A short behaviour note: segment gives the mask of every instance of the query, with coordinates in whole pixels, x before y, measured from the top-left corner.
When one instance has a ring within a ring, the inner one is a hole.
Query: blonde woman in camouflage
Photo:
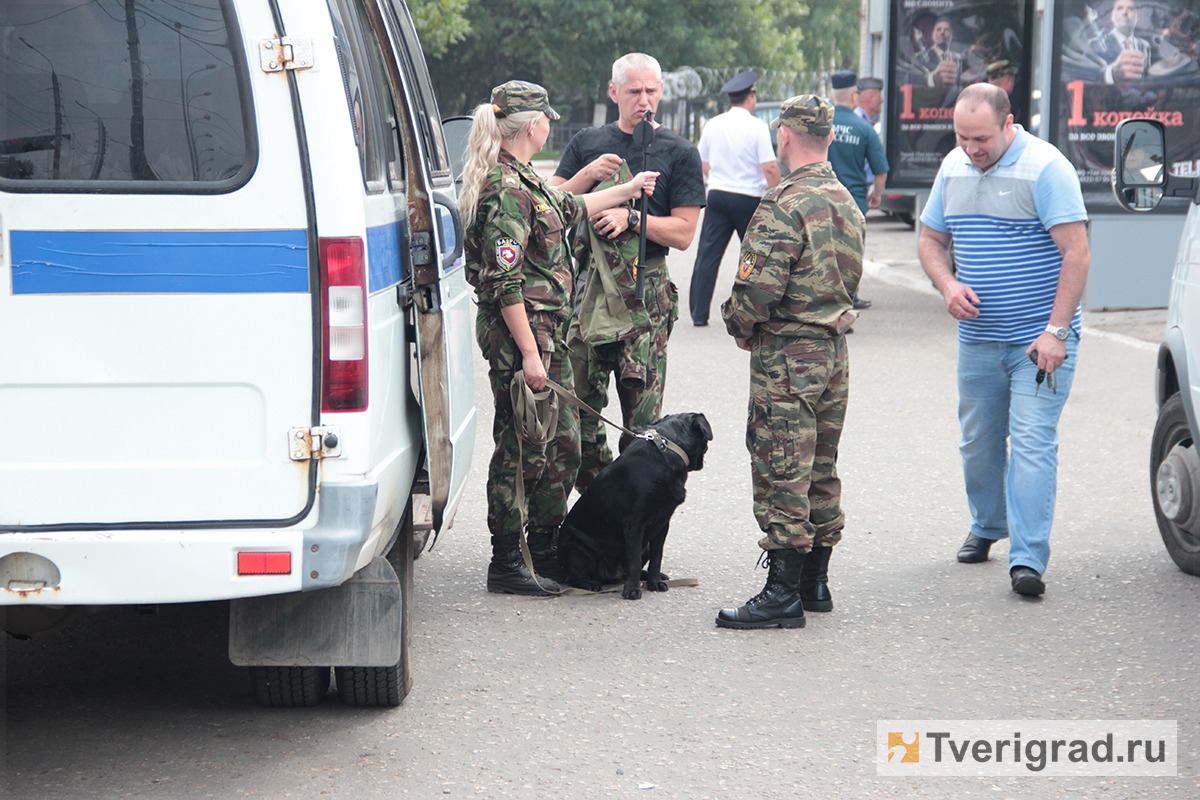
[[[488,522],[492,543],[492,559],[488,569],[487,588],[490,592],[542,596],[557,592],[559,576],[555,540],[581,460],[577,413],[569,403],[559,403],[556,434],[545,445],[519,444],[510,391],[512,377],[520,370],[529,389],[543,391],[548,378],[570,388],[574,383],[564,342],[570,313],[571,264],[564,232],[590,214],[653,191],[657,173],[642,172],[626,183],[587,195],[574,196],[547,186],[528,164],[548,139],[550,121],[559,119],[542,86],[521,81],[510,81],[493,89],[491,103],[479,106],[474,114],[459,202],[466,232],[467,278],[478,294],[477,341],[489,367],[489,378],[495,403],[493,430],[495,449],[487,471]],[[526,566],[520,550],[521,519],[525,518],[536,577]],[[516,480],[523,480],[525,508],[518,508]]]

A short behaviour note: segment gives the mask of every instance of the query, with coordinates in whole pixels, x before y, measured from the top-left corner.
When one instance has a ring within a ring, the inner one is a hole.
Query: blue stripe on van
[[[400,282],[403,276],[403,265],[400,244],[406,237],[402,228],[403,222],[395,222],[368,228],[366,246],[367,251],[369,292],[373,293],[390,287]]]
[[[309,286],[306,231],[302,230],[230,231],[15,231],[10,232],[12,259],[12,289],[14,294],[146,293],[265,293],[308,292]]]

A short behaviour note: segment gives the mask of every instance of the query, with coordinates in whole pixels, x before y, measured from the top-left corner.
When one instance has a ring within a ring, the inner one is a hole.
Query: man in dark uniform
[[[739,608],[721,610],[715,624],[725,628],[804,627],[806,611],[831,611],[833,606],[826,579],[831,549],[840,540],[845,518],[840,506],[841,487],[835,464],[848,397],[848,362],[845,333],[855,318],[851,303],[862,274],[864,219],[849,192],[836,178],[827,160],[834,110],[828,102],[808,94],[786,100],[773,127],[777,127],[779,154],[790,174],[765,195],[748,228],[732,296],[721,308],[727,329],[741,348],[750,351],[751,389],[747,427],[747,447],[750,453],[755,518],[765,535],[758,544],[767,554],[769,574],[764,590]]]
[[[550,185],[580,195],[611,176],[625,160],[633,173],[648,170],[658,172],[657,189],[649,199],[646,220],[637,211],[624,208],[608,209],[590,217],[598,234],[613,238],[629,230],[638,233],[644,225],[647,237],[645,273],[645,305],[651,329],[649,336],[572,351],[576,395],[599,412],[607,405],[610,375],[618,374],[617,388],[625,427],[636,431],[645,429],[660,416],[667,368],[667,342],[678,312],[677,291],[667,271],[666,255],[670,248],[685,249],[692,243],[700,213],[706,202],[700,158],[696,147],[684,138],[655,122],[654,138],[645,157],[633,139],[633,131],[646,110],[656,111],[663,92],[662,72],[657,60],[643,53],[631,53],[614,62],[608,94],[620,111],[617,122],[579,132],[567,145]],[[584,413],[580,422],[582,464],[576,484],[581,493],[601,469],[613,460],[603,423]],[[649,346],[635,346],[633,342],[649,342]]]

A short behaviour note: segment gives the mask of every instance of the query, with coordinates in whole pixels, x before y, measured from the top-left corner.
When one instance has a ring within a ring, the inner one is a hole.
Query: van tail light
[[[322,282],[322,296],[325,314],[323,339],[322,411],[361,411],[368,407],[368,386],[366,318],[366,272],[363,240],[357,238],[339,239],[322,238],[319,245]]]

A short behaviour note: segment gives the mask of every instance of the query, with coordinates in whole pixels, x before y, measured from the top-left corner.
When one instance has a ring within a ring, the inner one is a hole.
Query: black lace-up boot
[[[558,584],[549,578],[538,575],[536,581],[526,566],[521,551],[519,533],[492,535],[493,556],[487,571],[487,592],[533,596],[546,596],[560,592]]]
[[[567,577],[559,562],[557,547],[557,526],[546,528],[527,528],[527,539],[535,571],[540,578],[548,578],[559,583],[565,582]]]
[[[766,554],[768,571],[767,581],[762,591],[739,608],[721,610],[716,619],[717,626],[726,628],[753,629],[770,627],[801,628],[805,626],[804,608],[799,589],[801,573],[805,563],[806,554],[794,549],[768,550]]]
[[[832,547],[814,547],[806,556],[800,578],[800,593],[805,611],[812,612],[828,612],[834,610],[831,594],[828,588],[828,568]]]

